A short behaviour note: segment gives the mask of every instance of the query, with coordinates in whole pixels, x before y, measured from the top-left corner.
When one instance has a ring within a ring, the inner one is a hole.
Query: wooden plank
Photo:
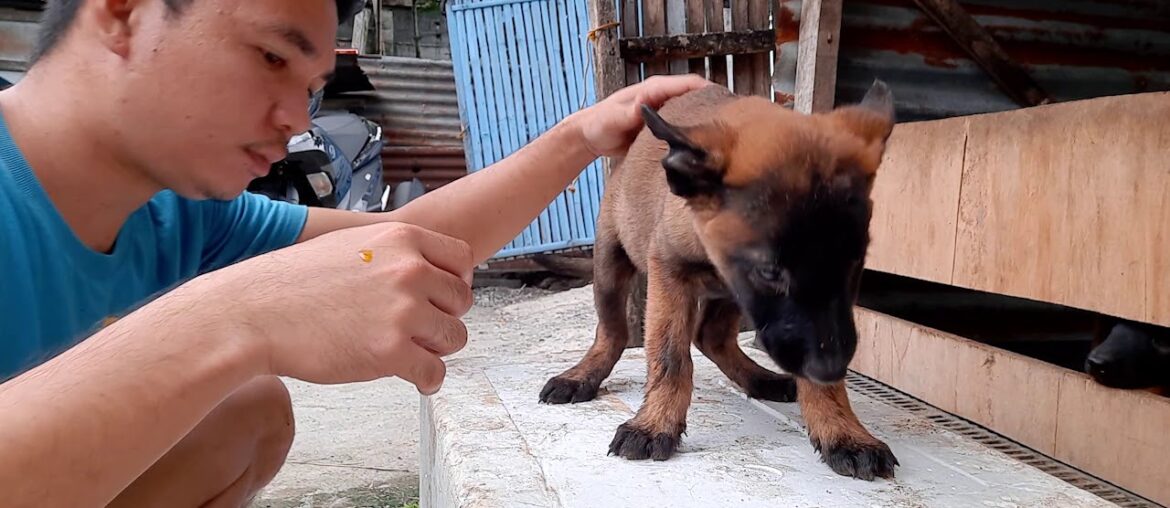
[[[724,32],[726,30],[725,23],[725,13],[723,0],[706,0],[704,4],[706,19],[706,31],[714,33]],[[710,68],[710,80],[716,83],[726,86],[728,85],[728,70],[726,57],[711,56],[708,60]]]
[[[802,5],[796,84],[795,110],[806,113],[823,112],[833,108],[835,96],[838,48],[842,11],[842,0],[803,0]]]
[[[770,55],[766,53],[759,53],[751,56],[753,72],[753,94],[771,99],[771,88]],[[771,29],[771,24],[769,20],[769,6],[770,0],[749,0],[749,19],[750,27],[754,30],[763,30],[768,32],[771,37],[769,52],[775,48],[774,30]]]
[[[742,55],[767,53],[774,45],[771,30],[728,32],[697,35],[673,35],[632,39],[623,39],[619,41],[619,53],[624,60],[635,62],[648,62],[690,58],[714,55]]]
[[[641,36],[640,27],[638,19],[639,0],[623,0],[621,18],[621,36],[627,38],[632,38]],[[625,62],[625,82],[626,86],[635,84],[641,81],[641,65],[635,63]]]
[[[858,350],[851,369],[884,382],[936,406],[985,426],[1046,454],[1054,453],[1057,422],[1057,390],[1063,374],[1059,369],[1029,358],[860,307],[855,313],[859,336]]]
[[[1052,100],[1031,77],[1024,68],[1011,59],[989,32],[985,29],[955,0],[913,0],[916,4],[948,34],[959,46],[963,48],[1006,94],[1022,106],[1034,106],[1048,103]]]
[[[959,198],[967,133],[967,121],[964,117],[938,121],[901,124],[895,128],[887,144],[887,151],[878,172],[871,197],[874,204],[870,230],[872,238],[866,261],[867,268],[947,284],[951,283],[954,261]]]
[[[666,22],[665,18],[666,10],[666,0],[643,0],[643,37],[661,36],[666,34]],[[655,75],[664,75],[669,73],[668,62],[650,62],[645,65],[647,77]]]
[[[1170,293],[1165,282],[1170,279],[1170,177],[1165,161],[1170,160],[1170,130],[1163,127],[1170,114],[1170,93],[1152,93],[1110,97],[971,117],[959,205],[959,223],[953,283],[960,286],[1087,309],[1125,318],[1170,326]],[[920,214],[900,220],[919,222]]]
[[[1066,372],[1063,377],[1059,392],[1059,426],[1057,430],[1055,458],[1073,464],[1090,473],[1119,484],[1142,496],[1164,505],[1170,505],[1170,484],[1167,480],[1166,457],[1170,456],[1170,441],[1167,437],[1166,426],[1170,419],[1170,399],[1142,391],[1117,390],[1105,388],[1080,373]]]
[[[753,93],[753,83],[752,76],[754,67],[752,59],[744,54],[732,58],[732,83],[735,94],[749,95]],[[732,16],[731,22],[732,30],[736,31],[747,30],[751,28],[749,13],[749,0],[731,0]]]
[[[703,0],[686,0],[686,9],[685,16],[686,32],[690,34],[702,34],[705,29],[705,17]],[[694,58],[688,60],[688,73],[706,76],[706,62],[704,57]]]

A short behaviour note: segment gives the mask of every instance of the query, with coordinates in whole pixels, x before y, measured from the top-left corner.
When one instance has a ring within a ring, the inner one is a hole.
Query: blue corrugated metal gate
[[[591,60],[593,51],[585,37],[588,30],[588,14],[584,0],[453,0],[447,7],[448,23],[462,123],[466,126],[465,143],[470,172],[478,171],[513,153],[570,114],[596,101]],[[595,161],[519,236],[498,253],[496,257],[507,257],[591,245],[604,182],[601,161]]]

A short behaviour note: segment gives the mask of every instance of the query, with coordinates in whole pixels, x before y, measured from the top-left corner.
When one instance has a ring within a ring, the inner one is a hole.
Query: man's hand
[[[439,389],[446,372],[441,357],[461,350],[467,342],[467,330],[459,318],[472,307],[471,279],[473,266],[470,249],[465,242],[410,225],[394,222],[345,229],[233,265],[196,281],[207,301],[225,303],[224,319],[240,323],[247,338],[257,337],[272,374],[295,377],[313,383],[346,383],[396,375],[416,385],[420,393],[433,394]]]
[[[581,128],[586,147],[596,156],[623,156],[643,125],[640,109],[642,103],[656,109],[669,99],[712,84],[710,81],[696,75],[683,75],[681,76],[653,76],[640,83],[620,89],[600,102],[575,114]]]

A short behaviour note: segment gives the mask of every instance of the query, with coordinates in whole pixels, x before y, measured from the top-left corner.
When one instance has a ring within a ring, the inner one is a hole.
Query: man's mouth
[[[274,150],[270,153],[263,153],[246,147],[244,150],[249,157],[252,163],[250,166],[251,173],[257,177],[262,177],[268,174],[272,164],[284,158],[283,152],[278,154]]]

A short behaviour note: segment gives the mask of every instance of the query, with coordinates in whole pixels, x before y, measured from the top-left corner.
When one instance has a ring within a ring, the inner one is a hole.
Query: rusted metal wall
[[[966,0],[961,3],[1056,102],[1111,95],[1170,90],[1170,2],[1159,0]],[[858,101],[875,76],[887,81],[895,93],[900,120],[928,119],[1013,109],[1020,107],[1008,98],[965,52],[910,0],[851,0],[844,2],[838,72],[837,103]],[[778,43],[781,53],[773,80],[778,102],[793,92],[801,2],[794,0],[780,0]]]
[[[381,124],[387,144],[383,154],[385,177],[388,182],[395,183],[418,177],[431,190],[465,175],[467,171],[452,61],[432,60],[385,56],[359,58],[359,64],[377,90],[372,94],[356,94],[354,99],[334,103]]]

